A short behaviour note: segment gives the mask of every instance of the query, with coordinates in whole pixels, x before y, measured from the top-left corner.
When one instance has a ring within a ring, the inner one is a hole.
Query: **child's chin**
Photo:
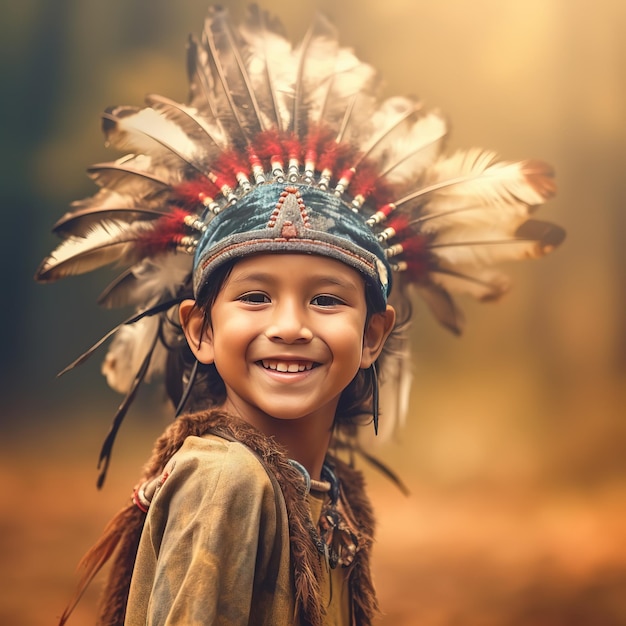
[[[321,407],[312,407],[311,411],[304,409],[300,403],[298,407],[291,407],[281,404],[280,406],[270,407],[266,407],[265,413],[272,418],[279,421],[294,421],[303,420],[319,414],[321,410]]]

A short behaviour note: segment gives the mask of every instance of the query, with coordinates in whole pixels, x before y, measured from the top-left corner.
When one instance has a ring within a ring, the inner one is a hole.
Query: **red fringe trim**
[[[214,198],[221,193],[220,188],[213,182],[206,178],[196,178],[184,182],[178,185],[173,188],[174,196],[178,199],[182,201],[183,205],[191,209],[197,208],[198,204],[202,204],[203,200],[207,197]]]
[[[141,250],[141,256],[154,256],[168,251],[177,246],[180,241],[188,232],[188,228],[184,222],[185,218],[191,214],[190,212],[177,208],[170,213],[160,218],[154,222],[154,227],[141,234],[137,242],[138,249]]]

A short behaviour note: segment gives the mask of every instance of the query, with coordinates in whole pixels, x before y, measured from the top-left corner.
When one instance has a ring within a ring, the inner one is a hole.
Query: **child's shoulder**
[[[166,466],[158,488],[150,503],[146,526],[154,544],[159,546],[166,536],[171,538],[192,530],[203,544],[211,545],[216,537],[222,537],[224,533],[233,532],[257,534],[262,519],[265,526],[275,529],[283,525],[282,507],[277,507],[277,493],[273,483],[262,463],[249,448],[237,441],[228,441],[214,434],[188,436]]]
[[[170,485],[182,488],[183,483],[191,483],[188,487],[201,489],[204,494],[220,491],[238,491],[243,489],[249,494],[263,492],[272,488],[271,480],[259,457],[244,443],[234,440],[228,440],[217,434],[210,433],[200,436],[192,435],[187,437],[179,450],[172,458],[166,469],[168,477],[163,486],[172,479]]]

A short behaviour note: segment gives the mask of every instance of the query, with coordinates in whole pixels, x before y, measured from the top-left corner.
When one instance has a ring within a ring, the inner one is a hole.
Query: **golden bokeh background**
[[[403,477],[411,492],[407,498],[373,471],[367,471],[380,526],[375,555],[375,573],[384,615],[379,624],[398,626],[614,626],[626,624],[626,127],[626,4],[617,0],[385,0],[266,1],[262,6],[280,15],[294,41],[299,39],[316,9],[328,14],[339,27],[342,42],[380,70],[385,94],[418,94],[428,108],[441,108],[451,121],[450,149],[475,146],[493,149],[506,159],[541,158],[556,166],[559,194],[539,216],[565,225],[569,238],[555,255],[509,268],[515,288],[498,304],[462,303],[468,322],[460,339],[439,328],[418,303],[412,340],[416,366],[410,418],[397,440],[382,447],[378,454]],[[147,388],[120,433],[107,486],[97,493],[95,464],[100,444],[119,399],[103,385],[96,359],[57,381],[54,374],[120,318],[116,312],[98,310],[94,302],[107,277],[78,277],[53,286],[36,286],[31,279],[39,261],[55,244],[49,228],[72,200],[92,194],[93,187],[83,172],[88,164],[116,157],[102,146],[98,115],[109,104],[139,104],[149,91],[185,100],[184,46],[188,32],[199,33],[207,5],[199,0],[9,0],[0,20],[0,142],[3,227],[0,231],[4,292],[1,387],[3,402],[0,453],[0,624],[22,626],[54,623],[74,587],[74,565],[127,495],[154,439],[169,420],[157,394]],[[92,624],[98,582],[77,610],[73,624]],[[240,16],[244,1],[222,2]]]

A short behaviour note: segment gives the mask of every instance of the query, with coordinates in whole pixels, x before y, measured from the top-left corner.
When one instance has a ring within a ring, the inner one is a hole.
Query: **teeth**
[[[262,364],[264,368],[287,373],[294,373],[308,371],[313,368],[313,362],[301,363],[289,362],[285,362],[273,360],[262,360]]]

